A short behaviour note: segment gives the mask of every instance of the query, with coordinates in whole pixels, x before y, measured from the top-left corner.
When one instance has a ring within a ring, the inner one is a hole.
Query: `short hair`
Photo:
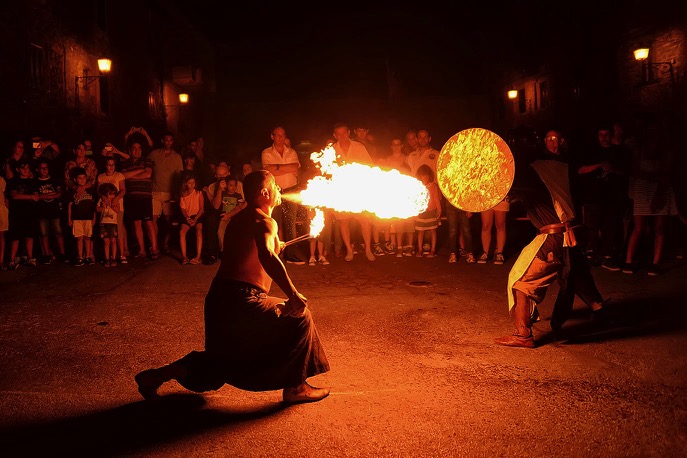
[[[74,180],[80,175],[88,176],[87,175],[87,173],[85,169],[81,167],[73,167],[70,171],[69,173],[71,178]]]
[[[23,157],[18,160],[17,161],[15,165],[15,170],[18,172],[22,167],[26,165],[30,165],[30,161],[27,159]]]
[[[250,173],[245,177],[243,183],[244,197],[247,202],[253,203],[259,195],[265,184],[271,175],[270,171],[264,170],[258,170]]]
[[[101,197],[105,197],[109,195],[109,194],[113,192],[116,194],[118,190],[114,184],[105,182],[99,185],[98,189],[98,193]]]
[[[416,172],[416,177],[420,177],[422,175],[427,175],[429,178],[429,182],[434,182],[434,174],[430,166],[426,164],[421,164],[418,168]]]

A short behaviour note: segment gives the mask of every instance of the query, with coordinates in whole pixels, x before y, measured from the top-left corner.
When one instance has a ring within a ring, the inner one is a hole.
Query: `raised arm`
[[[298,292],[289,275],[276,250],[278,250],[280,245],[278,235],[278,228],[277,224],[274,220],[266,218],[260,221],[257,225],[255,238],[259,259],[266,272],[285,294],[287,295],[290,308],[290,312],[283,312],[286,314],[291,314],[295,316],[301,315],[305,309],[307,299]]]

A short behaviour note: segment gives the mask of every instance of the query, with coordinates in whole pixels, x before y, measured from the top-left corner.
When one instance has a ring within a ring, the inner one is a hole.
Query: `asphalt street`
[[[0,446],[4,456],[204,456],[365,457],[369,456],[468,457],[526,456],[541,457],[687,457],[687,264],[678,260],[667,260],[664,275],[649,278],[643,270],[633,275],[593,268],[603,296],[610,297],[615,320],[609,327],[592,322],[588,310],[578,301],[563,339],[553,340],[548,321],[557,287],[552,287],[540,308],[542,319],[534,328],[538,349],[515,349],[494,345],[493,339],[511,331],[505,291],[507,273],[514,260],[514,253],[504,265],[448,264],[445,254],[433,259],[382,257],[371,263],[359,254],[351,263],[332,256],[330,266],[287,266],[298,288],[306,295],[331,365],[331,371],[311,379],[312,385],[332,387],[331,396],[317,403],[285,407],[279,391],[245,392],[229,386],[204,394],[189,393],[174,381],[161,388],[162,401],[153,405],[140,399],[133,378],[139,370],[168,363],[195,349],[203,349],[203,299],[218,266],[184,265],[167,255],[156,261],[137,259],[119,267],[51,265],[0,273]]]

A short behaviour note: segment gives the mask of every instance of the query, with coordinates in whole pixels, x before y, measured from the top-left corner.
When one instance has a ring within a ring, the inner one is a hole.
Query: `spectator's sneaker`
[[[122,264],[127,264],[128,262],[127,258],[125,257],[127,256],[121,256],[119,259],[119,263]]]
[[[403,249],[403,256],[408,257],[414,256],[413,255],[413,250],[412,246],[405,246]]]
[[[476,261],[473,254],[471,253],[467,253],[466,256],[466,262],[470,264],[475,263]]]
[[[74,262],[74,266],[80,267],[78,266],[84,266],[85,264],[85,262],[83,258],[77,258],[75,264]]]
[[[53,257],[51,255],[47,255],[42,257],[42,264],[46,265],[50,265],[52,261]]]
[[[390,242],[386,242],[382,248],[385,252],[387,254],[391,255],[395,254],[396,251],[394,245]]]
[[[33,267],[37,266],[37,260],[34,258],[29,258],[27,262],[28,265]]]
[[[216,263],[217,261],[217,257],[213,255],[208,255],[204,260],[203,264],[206,265],[212,265]]]
[[[465,257],[467,253],[465,249],[461,248],[459,250],[458,256],[461,257]]]
[[[382,256],[386,254],[382,248],[381,247],[379,243],[374,243],[373,246],[373,254],[376,256]]]
[[[656,276],[660,275],[660,268],[658,264],[651,264],[648,269],[648,275],[651,276]]]
[[[624,263],[622,268],[622,272],[628,274],[633,274],[637,271],[636,270],[635,266],[631,263]]]
[[[495,252],[497,253],[494,253],[494,258],[493,263],[497,265],[501,265],[504,264],[505,260],[503,254],[499,252]]]
[[[399,248],[396,253],[396,257],[398,258],[402,258],[403,256],[403,249],[401,248]]]
[[[320,254],[318,261],[320,264],[324,265],[328,265],[330,264],[328,260],[327,260],[325,256],[321,255]]]
[[[455,263],[457,262],[457,258],[455,253],[450,253],[448,261],[450,263]]]
[[[301,265],[305,265],[306,262],[295,256],[291,256],[286,258],[286,262],[290,264]]]
[[[618,271],[621,269],[619,265],[609,256],[603,258],[601,265],[604,269],[611,271]]]
[[[315,266],[317,263],[316,258],[313,256],[312,255],[309,259],[308,264],[310,266]]]
[[[95,263],[94,262],[93,258],[89,257],[88,257],[84,259],[84,263],[87,265],[91,265]]]
[[[8,269],[11,270],[16,270],[19,268],[20,264],[14,261],[11,261],[8,266]]]
[[[488,256],[487,253],[482,253],[482,255],[478,258],[477,263],[482,264],[486,264],[488,260]]]

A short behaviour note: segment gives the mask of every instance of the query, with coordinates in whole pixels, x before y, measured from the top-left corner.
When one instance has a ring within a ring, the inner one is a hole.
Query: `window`
[[[527,105],[526,100],[525,89],[522,89],[518,90],[518,112],[522,114],[527,112]]]
[[[96,3],[96,20],[95,20],[97,28],[103,32],[107,32],[107,8],[108,4],[107,0],[97,0]]]
[[[549,101],[548,103],[549,98],[548,91],[548,82],[544,81],[544,82],[539,83],[539,107],[542,111],[548,107]]]
[[[102,113],[108,114],[110,110],[109,87],[109,81],[107,77],[101,77],[99,80],[99,91],[100,109]]]
[[[41,91],[43,90],[45,75],[45,54],[43,48],[34,44],[30,44],[28,52],[28,82],[31,90],[37,91]]]

